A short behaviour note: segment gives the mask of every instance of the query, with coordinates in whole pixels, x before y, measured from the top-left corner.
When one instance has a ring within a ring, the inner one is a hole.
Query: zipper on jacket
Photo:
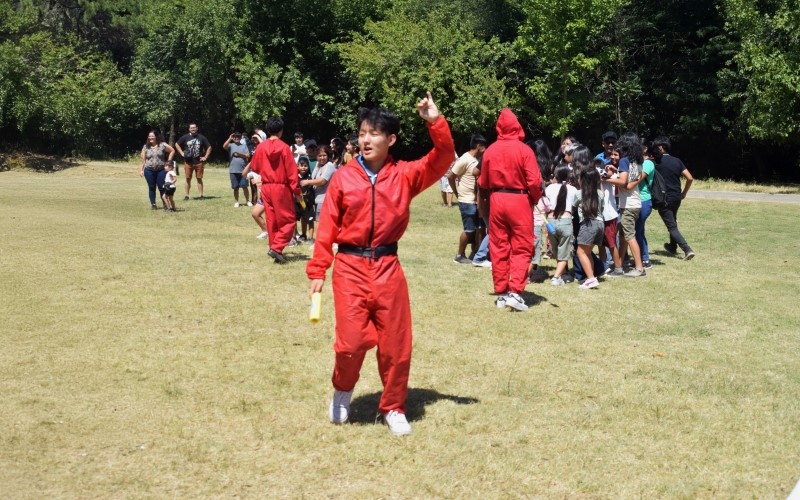
[[[377,181],[377,177],[374,183],[371,183],[371,191],[372,204],[371,211],[371,225],[368,242],[371,249],[371,254],[370,259],[375,259],[375,252],[373,243],[375,220],[375,184]]]

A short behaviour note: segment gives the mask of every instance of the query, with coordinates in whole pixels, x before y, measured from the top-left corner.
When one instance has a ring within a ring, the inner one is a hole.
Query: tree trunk
[[[176,139],[176,133],[175,128],[176,126],[174,114],[171,118],[170,125],[169,134],[169,138],[168,142],[170,146],[174,147],[174,146]]]

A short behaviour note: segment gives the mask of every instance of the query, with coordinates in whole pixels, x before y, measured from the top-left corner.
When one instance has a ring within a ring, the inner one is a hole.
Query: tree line
[[[333,135],[349,135],[359,106],[382,105],[398,112],[403,122],[401,150],[427,148],[424,128],[413,116],[416,99],[430,89],[448,117],[460,150],[474,131],[491,137],[499,110],[506,105],[517,111],[530,137],[542,137],[555,144],[566,133],[597,149],[604,130],[635,131],[645,137],[666,133],[694,173],[728,178],[792,181],[800,180],[800,4],[795,0],[562,0],[555,2],[540,0],[202,0],[21,0],[0,3],[0,143],[3,148],[91,156],[119,156],[140,149],[147,130],[154,128],[173,138],[184,132],[189,121],[197,121],[210,140],[221,143],[232,130],[250,130],[271,115],[283,115],[289,133],[300,130],[326,141]]]

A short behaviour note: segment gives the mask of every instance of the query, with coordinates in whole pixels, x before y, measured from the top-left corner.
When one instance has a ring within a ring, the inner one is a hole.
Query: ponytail
[[[555,172],[555,178],[557,182],[561,183],[561,185],[557,198],[554,211],[554,218],[557,219],[566,211],[566,203],[567,191],[568,191],[566,183],[570,180],[571,174],[571,170],[569,166],[565,165],[560,165]]]

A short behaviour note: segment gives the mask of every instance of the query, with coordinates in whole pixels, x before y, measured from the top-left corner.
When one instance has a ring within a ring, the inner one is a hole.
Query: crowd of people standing
[[[463,229],[459,237],[454,262],[490,268],[500,266],[496,273],[504,275],[511,249],[525,251],[514,254],[514,280],[496,282],[499,306],[513,304],[524,310],[520,294],[527,283],[547,281],[558,287],[577,280],[582,288],[596,288],[601,277],[645,277],[652,267],[645,223],[656,209],[671,237],[663,248],[673,256],[680,250],[687,261],[696,255],[677,227],[677,212],[692,183],[692,175],[679,159],[670,155],[671,143],[664,135],[647,142],[630,131],[619,137],[611,130],[601,136],[602,151],[593,156],[589,148],[568,134],[554,154],[542,138],[524,143],[524,131],[509,109],[500,114],[497,125],[498,140],[491,145],[480,133],[472,136],[468,150],[455,159],[440,181],[443,206],[458,205]],[[258,128],[250,135],[233,132],[221,146],[229,155],[229,174],[236,208],[246,204],[261,231],[256,238],[270,240],[269,256],[277,263],[286,263],[283,249],[305,243],[313,245],[328,186],[338,169],[359,155],[359,141],[355,134],[346,141],[337,137],[322,145],[296,131],[291,146],[284,148],[282,119],[272,117],[263,130]],[[197,179],[199,199],[204,199],[203,172],[213,146],[193,122],[172,148],[151,131],[141,152],[142,162],[141,175],[146,178],[151,206],[157,208],[155,194],[159,190],[165,210],[175,211],[173,195],[177,185],[175,152],[183,158],[184,199],[188,201],[193,177]],[[520,255],[527,254],[527,232],[532,234],[530,257],[525,259],[525,274],[520,277]],[[654,204],[652,189],[657,176],[664,195]],[[509,168],[491,168],[492,163],[507,163],[512,160],[520,164]],[[551,275],[541,266],[544,259],[555,260]],[[493,221],[492,212],[501,213],[509,206],[508,214]],[[528,200],[509,195],[528,194]],[[281,168],[265,168],[278,162]]]
[[[642,278],[652,266],[646,234],[646,223],[653,210],[657,210],[669,233],[670,239],[663,247],[670,254],[675,256],[680,248],[686,261],[696,256],[678,228],[677,213],[693,181],[692,175],[679,158],[670,155],[671,143],[666,136],[656,137],[653,141],[643,140],[631,131],[619,137],[611,130],[602,135],[602,151],[593,156],[589,148],[570,135],[564,138],[558,151],[554,155],[544,140],[529,141],[526,147],[533,152],[539,175],[529,173],[531,160],[519,160],[520,165],[528,163],[528,168],[516,169],[519,179],[507,178],[499,181],[497,186],[487,185],[488,190],[481,195],[481,180],[486,174],[488,162],[479,144],[486,144],[482,136],[474,135],[470,151],[456,161],[448,174],[452,191],[457,193],[463,228],[454,262],[491,268],[487,259],[496,260],[483,250],[493,231],[504,232],[508,229],[491,223],[491,208],[504,201],[494,193],[513,194],[529,194],[539,190],[524,184],[540,178],[542,196],[529,198],[530,211],[521,206],[508,218],[523,221],[528,228],[527,217],[532,214],[532,229],[535,245],[528,268],[527,282],[541,282],[549,278],[554,287],[578,280],[581,288],[597,288],[600,276]],[[501,115],[497,128],[499,142],[517,126],[512,117]],[[548,258],[557,261],[551,277],[542,267],[542,260]],[[484,237],[481,224],[488,221],[489,237]],[[468,170],[463,168],[465,157],[471,164]],[[660,195],[653,198],[654,182]],[[526,242],[517,242],[517,248],[525,248]],[[465,248],[469,245],[473,251],[465,256]],[[488,204],[491,196],[498,199]],[[496,251],[505,251],[501,244]]]

